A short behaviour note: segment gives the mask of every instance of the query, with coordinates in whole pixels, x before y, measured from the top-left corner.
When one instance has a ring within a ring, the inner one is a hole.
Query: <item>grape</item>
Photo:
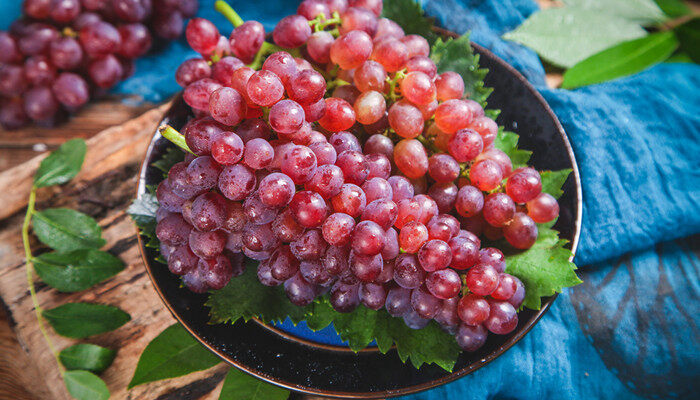
[[[395,103],[389,108],[388,119],[390,125],[398,135],[404,138],[411,139],[417,137],[422,133],[424,126],[424,122],[422,114],[419,109],[406,101],[401,100]]]
[[[302,105],[306,122],[315,122],[322,118],[325,113],[325,109],[326,105],[325,101],[322,99],[317,102],[310,104],[306,105]]]
[[[419,203],[420,213],[418,221],[425,225],[434,217],[438,214],[439,211],[436,203],[431,197],[421,194],[414,196],[414,199]]]
[[[189,106],[197,110],[208,112],[209,110],[209,100],[212,93],[223,86],[216,81],[209,78],[204,78],[189,84],[185,89],[183,93],[183,98]]]
[[[387,74],[383,66],[377,62],[372,60],[369,60],[362,63],[355,71],[353,79],[354,84],[361,92],[376,91],[381,92],[384,90]]]
[[[403,68],[408,60],[408,48],[398,40],[386,37],[386,39],[381,41],[375,45],[371,55],[371,59],[381,64],[387,72],[395,72]]]
[[[259,282],[266,286],[277,286],[281,285],[284,281],[275,279],[271,274],[270,263],[266,260],[259,263],[257,270],[257,275]]]
[[[22,54],[29,56],[44,53],[50,48],[50,43],[59,37],[59,34],[55,27],[39,23],[33,23],[27,27],[27,31],[18,39],[17,44]]]
[[[428,228],[429,239],[438,239],[444,241],[448,241],[452,238],[452,233],[451,229],[449,225],[443,222],[437,217],[431,219],[426,227]]]
[[[28,117],[35,121],[46,121],[51,119],[58,110],[59,105],[50,88],[43,86],[38,86],[30,89],[24,93],[24,109]]]
[[[371,180],[377,177],[387,184],[385,191],[390,194],[387,198],[391,199],[393,195],[393,192],[391,187],[385,179],[388,179],[391,173],[391,163],[388,158],[388,157],[380,153],[374,153],[364,156],[369,165],[369,173],[367,179]]]
[[[512,199],[507,195],[503,193],[494,193],[487,196],[484,201],[483,212],[484,219],[491,225],[495,227],[501,227],[507,224],[513,217],[515,213],[515,205]]]
[[[321,126],[328,131],[335,132],[343,131],[351,127],[355,121],[355,112],[351,105],[346,101],[342,99],[332,97],[325,99],[325,105],[326,105],[324,114],[318,121]],[[339,151],[337,147],[335,151]],[[357,146],[359,149],[359,142]]]
[[[476,131],[469,129],[461,129],[455,133],[449,141],[448,146],[449,153],[459,162],[464,162],[471,161],[479,155],[483,149],[483,139]]]
[[[498,131],[498,127],[495,121],[487,117],[481,116],[479,117],[475,117],[469,127],[474,130],[478,132],[482,137],[485,149],[492,147],[497,135]]]
[[[359,295],[361,303],[372,310],[378,310],[384,307],[386,300],[387,296],[387,292],[384,286],[377,283],[365,282],[360,285],[360,290]]]
[[[324,286],[330,285],[333,281],[334,277],[328,270],[324,268],[322,262],[319,260],[312,260],[310,261],[302,261],[300,264],[299,270],[301,274],[305,280],[312,284]]]
[[[426,39],[419,35],[410,34],[400,39],[403,44],[407,46],[409,53],[409,58],[421,55],[422,56],[429,56],[430,46]]]
[[[263,64],[262,69],[273,73],[280,78],[285,88],[288,87],[291,80],[298,72],[298,68],[294,59],[289,53],[282,51],[271,54]]]
[[[328,6],[321,0],[305,0],[300,3],[297,9],[297,13],[305,18],[310,21],[314,19],[318,16],[322,14],[326,17],[330,17],[331,13]]]
[[[458,344],[464,351],[473,352],[477,350],[483,346],[487,337],[487,330],[481,325],[473,326],[461,324],[455,336],[455,338]]]
[[[83,52],[82,48],[76,39],[69,37],[62,37],[51,42],[49,52],[51,63],[58,68],[66,70],[71,70],[79,66],[83,58]]]
[[[151,46],[152,40],[151,35],[146,26],[139,23],[121,25],[118,30],[121,38],[121,45],[118,51],[118,54],[124,57],[131,59],[137,58],[147,53]]]
[[[428,169],[428,158],[424,147],[418,140],[412,139],[403,139],[395,146],[394,153],[394,162],[401,172],[406,175],[406,177],[415,179],[424,176]]]
[[[444,101],[454,99],[461,99],[463,96],[465,87],[463,79],[458,73],[451,71],[447,71],[437,76],[435,83],[437,91],[437,99],[440,101]]]
[[[311,303],[316,296],[316,290],[315,286],[306,281],[299,272],[291,278],[284,282],[284,286],[285,292],[290,301],[294,304],[301,307],[305,306]]]
[[[347,150],[351,150],[361,152],[362,149],[358,140],[356,136],[355,136],[349,132],[338,132],[331,135],[328,141],[335,148],[337,155]]]
[[[222,171],[221,166],[216,163],[212,157],[205,156],[195,158],[187,167],[186,170],[186,178],[187,184],[191,186],[192,189],[199,192],[208,190],[214,188],[220,180],[219,176]]]
[[[428,195],[434,200],[437,205],[439,212],[445,213],[452,210],[456,201],[458,193],[458,189],[456,185],[448,182],[436,183],[432,185],[428,191]]]
[[[323,165],[317,168],[313,176],[305,185],[306,189],[314,191],[321,195],[324,199],[328,199],[338,194],[343,184],[343,174],[341,169],[334,165]]]
[[[0,125],[7,129],[16,129],[21,127],[28,123],[29,119],[25,113],[21,99],[7,99],[3,100],[0,100]]]
[[[273,30],[273,39],[276,44],[284,48],[295,48],[304,44],[311,35],[312,32],[307,20],[304,16],[298,15],[290,15],[280,20]]]
[[[244,227],[246,222],[246,218],[244,210],[242,204],[238,202],[227,202],[226,214],[226,218],[224,222],[223,229],[229,232],[236,232],[241,231]]]
[[[495,248],[484,248],[479,251],[479,262],[484,264],[488,264],[494,267],[499,273],[504,272],[506,266],[504,254],[499,250]]]
[[[254,171],[245,165],[238,164],[234,165],[226,166],[222,171],[218,178],[218,188],[223,195],[230,200],[239,201],[244,199],[254,191],[256,184],[256,179]]]
[[[388,37],[399,39],[406,35],[400,25],[393,21],[387,18],[380,18],[377,23],[377,29],[374,35],[375,40],[376,39]]]
[[[455,208],[460,215],[467,217],[471,217],[480,213],[484,206],[484,198],[481,191],[473,186],[466,185],[459,189],[455,203]]]
[[[83,78],[76,74],[65,72],[60,74],[53,84],[52,87],[53,93],[59,103],[72,108],[77,108],[87,103],[89,99],[89,87]]]
[[[472,267],[479,259],[479,245],[471,240],[464,237],[456,237],[449,240],[448,242],[452,255],[451,267],[460,270],[464,270]]]
[[[481,325],[488,317],[490,312],[490,307],[488,301],[478,295],[468,294],[460,299],[457,309],[460,320],[466,325],[475,326]]]
[[[411,297],[411,305],[414,311],[422,318],[431,319],[440,311],[441,305],[441,300],[437,298],[422,288],[417,288],[412,290]]]
[[[489,224],[486,224],[483,228],[483,234],[488,240],[495,241],[500,239],[503,238],[503,228],[499,227],[495,227]]]
[[[297,222],[302,226],[308,228],[320,226],[326,217],[328,212],[324,199],[317,193],[309,191],[302,191],[295,194],[289,206]]]
[[[209,287],[204,278],[202,268],[199,267],[199,261],[198,266],[194,269],[183,276],[182,281],[189,290],[195,293],[205,293],[209,288]]]
[[[410,300],[411,294],[411,290],[401,287],[397,287],[389,290],[386,297],[385,308],[390,315],[394,317],[400,317],[411,311],[411,305]]]
[[[269,251],[255,252],[244,247],[242,247],[242,252],[245,256],[254,260],[261,261],[266,260],[270,258],[271,254]]]
[[[400,228],[399,239],[399,243],[402,250],[408,253],[416,253],[420,248],[428,239],[428,233],[427,228],[422,223],[411,221],[405,224]]]
[[[23,4],[23,9],[26,14],[31,17],[38,19],[46,19],[50,15],[51,7],[52,0],[25,0]]]
[[[367,34],[368,38],[374,35],[377,29],[377,17],[370,11],[366,9],[357,7],[350,7],[341,13],[342,24],[339,28],[341,34],[346,34],[355,31],[361,31]]]
[[[111,8],[120,19],[130,22],[136,22],[144,20],[151,11],[150,2],[146,2],[139,0],[112,0],[111,3],[112,7]]]
[[[211,77],[218,82],[227,87],[234,87],[234,72],[240,68],[244,67],[243,62],[237,58],[229,56],[226,56],[211,66]],[[238,92],[243,96],[246,94]]]
[[[267,206],[261,202],[258,193],[255,192],[247,197],[243,204],[245,214],[249,222],[260,225],[262,224],[266,224],[273,221],[276,217],[278,213],[277,209]]]
[[[425,271],[430,272],[444,269],[452,262],[452,254],[450,246],[445,242],[441,240],[427,240],[427,237],[426,238],[426,242],[422,245],[418,251],[418,259],[422,267]],[[408,227],[408,223],[402,230],[402,233]],[[427,236],[427,230],[426,228],[426,237]]]
[[[360,255],[370,256],[380,253],[384,245],[384,230],[375,222],[368,220],[363,220],[355,226],[352,236],[351,244],[353,251]]]
[[[241,160],[242,156],[243,156],[244,146],[243,142],[239,136],[232,132],[222,132],[215,135],[211,141],[211,155],[214,160],[220,164],[225,165],[231,165],[236,163]]]
[[[220,35],[218,29],[208,20],[201,18],[193,18],[188,22],[185,32],[186,38],[188,43],[193,50],[203,55],[211,54],[216,48]]]
[[[170,255],[167,260],[168,262],[168,268],[170,272],[176,275],[183,275],[191,271],[197,267],[198,258],[192,251],[188,245],[183,245],[176,248]]]
[[[88,74],[93,83],[100,88],[105,89],[112,87],[122,78],[124,70],[119,60],[111,54],[99,59],[92,61],[88,66]]]
[[[112,25],[106,22],[99,21],[81,28],[79,35],[79,39],[85,52],[92,57],[97,57],[106,56],[117,51],[121,44],[121,37],[119,31]]]
[[[437,182],[452,182],[459,176],[460,170],[459,164],[452,156],[445,154],[434,154],[429,158],[428,171],[429,175]]]
[[[518,285],[514,277],[511,275],[504,273],[499,273],[499,284],[497,288],[491,295],[492,298],[498,300],[509,300],[515,293],[517,291]]]
[[[183,87],[186,87],[192,83],[202,79],[211,77],[212,73],[212,70],[208,63],[202,58],[194,58],[184,61],[177,69],[175,75],[176,80],[179,85]]]
[[[338,64],[343,69],[350,70],[358,67],[369,58],[372,50],[372,40],[368,34],[359,30],[350,30],[335,40],[330,49],[330,57],[333,63]]]
[[[505,186],[507,194],[517,203],[525,203],[532,200],[540,194],[542,189],[542,185],[540,176],[538,172],[531,168],[527,168],[519,172],[514,173],[508,178]]]
[[[452,99],[444,101],[440,104],[435,112],[435,123],[443,132],[451,134],[467,127],[471,122],[473,118],[470,108],[464,100]]]
[[[322,262],[325,269],[326,269],[332,274],[336,276],[340,275],[348,269],[349,249],[345,246],[329,246],[322,258]]]
[[[394,147],[393,143],[389,137],[379,134],[374,134],[365,141],[363,149],[364,153],[368,155],[368,157],[374,154],[381,154],[385,156],[387,160],[393,159],[393,153]],[[384,178],[389,180],[389,177],[379,176]]]
[[[405,200],[413,198],[414,194],[414,189],[410,182],[404,177],[395,175],[388,178],[387,182],[391,185],[392,189],[392,200],[398,205],[401,200]],[[398,228],[402,227],[397,225]]]
[[[413,198],[399,200],[397,204],[398,212],[397,219],[395,222],[395,226],[400,229],[407,223],[414,221],[419,221],[422,211],[421,204],[417,200]]]
[[[362,219],[373,221],[385,230],[390,228],[396,221],[398,214],[398,207],[394,202],[388,199],[391,197],[391,193],[389,192],[387,197],[374,199],[367,205],[362,214]],[[369,193],[366,188],[367,184],[382,178],[373,178],[373,180],[367,181],[363,187],[366,193]],[[386,184],[390,190],[390,186],[386,183]],[[369,195],[367,195],[367,196],[369,200]]]
[[[350,150],[346,150],[338,155],[336,165],[342,170],[345,182],[352,183],[358,185],[365,181],[369,173],[369,165],[362,154],[359,152]]]
[[[299,72],[295,77],[291,79],[288,91],[289,97],[301,104],[308,104],[315,103],[322,99],[326,91],[326,82],[322,75],[313,69]]]
[[[244,154],[244,163],[253,169],[261,169],[270,165],[274,157],[274,150],[266,139],[256,138],[246,142]]]
[[[169,185],[168,181],[162,181],[158,186],[156,190],[156,196],[161,207],[169,211],[174,212],[180,212],[185,199],[181,198],[173,193]]]
[[[360,303],[359,296],[359,284],[348,284],[338,280],[331,289],[329,299],[332,306],[337,312],[346,313],[353,311]]]
[[[406,63],[406,68],[407,72],[421,72],[428,76],[432,80],[436,79],[437,71],[437,67],[433,61],[427,56],[418,55],[409,59]],[[436,88],[436,96],[437,96],[437,86]],[[437,97],[436,97],[439,100],[444,100]],[[437,80],[434,84],[437,85]]]
[[[247,111],[245,100],[241,94],[234,89],[227,87],[220,87],[211,93],[209,100],[209,112],[213,119],[222,124],[230,126],[238,125],[243,119]]]
[[[431,320],[422,317],[415,311],[412,309],[402,316],[405,325],[411,329],[422,329],[426,327]]]
[[[364,282],[372,282],[378,277],[382,270],[383,266],[383,260],[381,254],[367,255],[359,254],[354,251],[351,251],[348,263],[353,274],[360,280]]]
[[[409,72],[401,82],[400,86],[402,95],[414,104],[423,105],[428,104],[435,100],[436,96],[436,89],[434,84],[429,76],[422,72],[416,71],[412,72]]]
[[[246,119],[239,125],[237,129],[237,133],[244,143],[256,138],[268,139],[271,135],[270,130],[266,123],[259,119]]]
[[[222,231],[216,231],[200,232],[196,230],[191,230],[189,237],[189,247],[198,257],[210,259],[215,257],[223,252],[227,237]]]
[[[384,241],[384,245],[382,249],[381,254],[385,262],[385,269],[386,267],[386,261],[395,259],[399,255],[400,251],[398,240],[398,235],[397,231],[393,228],[388,228],[385,232]],[[387,279],[384,283],[389,281],[388,275],[389,276],[393,277],[393,263],[392,265],[391,274],[387,275]]]
[[[222,228],[226,217],[226,202],[222,195],[212,192],[207,192],[196,197],[192,205],[192,222],[194,227],[201,231],[210,231]]]
[[[466,284],[470,291],[475,294],[481,296],[486,296],[492,293],[497,288],[499,281],[498,273],[494,267],[488,264],[482,264],[480,263],[471,268],[468,272],[466,278]]]
[[[265,39],[265,33],[263,25],[256,21],[247,21],[235,28],[229,37],[231,50],[235,56],[239,58],[245,63],[251,63],[260,49]]]
[[[382,94],[376,91],[368,91],[361,94],[356,100],[354,104],[354,108],[357,121],[363,124],[371,124],[376,122],[383,117],[386,110],[386,102]]]
[[[286,209],[280,213],[271,224],[271,228],[273,232],[277,237],[277,238],[283,242],[290,242],[299,238],[304,231],[304,228],[296,222],[290,209]]]
[[[0,63],[7,64],[15,62],[20,61],[22,56],[21,55],[18,48],[17,43],[13,37],[9,33],[0,31]]]
[[[297,103],[295,101],[286,99],[278,102],[271,107],[269,115],[269,122],[272,129],[278,133],[287,134],[293,133],[300,130],[305,121],[303,108]]]
[[[157,223],[156,228],[156,235],[159,240],[167,245],[176,246],[182,245],[187,243],[189,239],[189,235],[192,228],[179,214],[174,213],[167,216]]]
[[[184,21],[182,13],[175,11],[170,12],[160,13],[155,15],[152,21],[153,32],[159,37],[170,40],[175,39],[181,36],[183,31],[183,25]]]
[[[315,173],[317,166],[316,157],[312,150],[305,146],[296,145],[284,154],[281,163],[281,171],[290,177],[297,184],[302,184],[308,181]]]
[[[274,104],[282,98],[284,93],[284,87],[282,82],[278,76],[272,72],[265,70],[261,70],[253,73],[248,80],[246,86],[247,94],[254,103],[261,106],[270,106]]]
[[[307,41],[307,51],[312,59],[318,63],[324,64],[330,62],[330,52],[331,46],[335,40],[330,32],[324,31],[320,31],[312,34]]]
[[[503,229],[503,233],[509,244],[518,249],[527,249],[531,247],[537,239],[538,233],[538,229],[536,223],[527,214],[520,212],[516,212],[511,220]]]
[[[344,245],[350,241],[355,224],[355,220],[349,215],[342,213],[335,213],[331,215],[323,222],[322,229],[323,238],[331,245],[335,246]]]
[[[335,12],[342,13],[348,8],[348,1],[346,0],[322,0],[328,7],[331,13]]]
[[[518,323],[517,313],[514,307],[509,303],[505,301],[489,301],[490,309],[490,316],[485,320],[484,325],[490,332],[502,335],[508,334],[514,330]]]
[[[501,168],[503,172],[503,176],[509,176],[512,171],[512,163],[509,157],[505,153],[498,149],[494,148],[490,148],[481,153],[475,160],[477,162],[482,160],[489,159],[497,163]]]
[[[527,202],[527,213],[536,223],[544,223],[549,222],[557,218],[559,214],[559,206],[557,200],[552,196],[547,193],[540,193],[537,197]]]
[[[473,185],[483,191],[491,191],[497,188],[500,184],[503,177],[503,173],[499,164],[489,159],[485,159],[474,163],[470,169],[469,177]]]

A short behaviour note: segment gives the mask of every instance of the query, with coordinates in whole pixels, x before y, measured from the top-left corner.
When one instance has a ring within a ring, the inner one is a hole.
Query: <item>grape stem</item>
[[[221,0],[217,0],[214,6],[215,10],[220,13],[229,20],[234,27],[238,27],[244,23],[243,19],[239,16],[237,12],[225,1]]]
[[[41,306],[40,306],[33,279],[34,271],[33,259],[30,246],[29,233],[30,224],[35,211],[36,195],[37,187],[33,186],[30,192],[27,208],[22,228],[21,233],[25,254],[25,265],[27,282],[36,317],[38,322],[39,328],[49,348],[57,363],[60,375],[64,376],[65,370],[59,359],[58,354],[46,329]]]
[[[171,142],[185,151],[196,155],[188,146],[185,139],[184,135],[179,132],[169,125],[159,127],[159,133],[165,138]]]
[[[401,69],[403,70],[396,71],[393,77],[387,77],[386,81],[389,85],[389,91],[388,95],[391,101],[396,101],[399,96],[396,91],[398,83],[405,78],[406,74],[406,69]]]
[[[339,13],[336,11],[332,13],[330,20],[329,18],[328,20],[322,12],[315,18],[309,22],[309,26],[313,28],[314,32],[319,32],[324,30],[328,26],[342,23]]]

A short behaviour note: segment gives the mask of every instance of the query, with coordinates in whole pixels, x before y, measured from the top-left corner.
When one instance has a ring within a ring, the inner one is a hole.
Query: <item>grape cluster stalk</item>
[[[91,99],[99,96],[134,72],[134,61],[148,52],[155,40],[173,40],[183,33],[186,19],[194,16],[198,8],[198,0],[23,0],[23,17],[13,22],[9,31],[0,31],[0,126],[6,129],[17,129],[32,122],[42,126],[53,126],[82,107]],[[213,51],[208,57],[216,57]]]
[[[455,72],[438,73],[426,38],[405,34],[399,24],[381,16],[382,0],[303,0],[295,14],[282,19],[271,34],[275,44],[265,42],[266,34],[261,23],[241,20],[231,8],[218,4],[236,27],[229,37],[229,50],[216,61],[206,59],[221,37],[213,23],[196,17],[186,27],[187,41],[203,57],[186,60],[177,68],[176,79],[184,87],[183,98],[194,114],[179,133],[169,126],[161,132],[188,151],[184,160],[174,165],[156,191],[159,206],[156,232],[171,273],[179,275],[190,290],[198,293],[219,289],[244,272],[244,256],[258,261],[257,276],[262,285],[282,286],[291,303],[302,307],[325,295],[335,310],[346,314],[361,305],[402,318],[410,328],[420,329],[434,319],[468,352],[482,347],[489,333],[503,335],[513,331],[519,322],[517,312],[525,297],[524,283],[507,272],[503,251],[481,245],[482,238],[492,241],[503,238],[513,247],[527,250],[538,238],[537,224],[555,219],[559,211],[556,199],[542,191],[540,175],[533,167],[514,169],[508,155],[494,147],[498,127],[477,102],[465,98],[463,78]]]

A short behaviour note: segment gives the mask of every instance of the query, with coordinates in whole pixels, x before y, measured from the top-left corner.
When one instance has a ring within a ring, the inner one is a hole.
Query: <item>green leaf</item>
[[[505,34],[503,38],[520,43],[533,49],[544,59],[555,65],[567,68],[592,55],[621,42],[645,36],[646,32],[640,25],[616,16],[596,11],[569,7],[544,9],[530,16],[524,23],[514,30]]]
[[[87,370],[99,374],[111,365],[116,355],[116,351],[111,349],[92,344],[81,343],[69,347],[62,350],[59,354],[59,358],[64,367],[69,370]]]
[[[226,376],[221,392],[219,396],[219,400],[283,400],[288,398],[290,393],[289,391],[258,379],[243,372],[232,366]]]
[[[212,291],[205,305],[210,307],[210,315],[212,323],[228,322],[233,323],[242,318],[247,321],[253,317],[259,317],[266,321],[283,321],[288,316],[295,322],[302,320],[305,314],[305,308],[295,306],[290,302],[281,288],[264,286],[257,279],[257,261],[246,258],[246,270],[243,275],[231,280],[227,286],[219,290]]]
[[[77,400],[105,400],[110,397],[110,393],[106,385],[102,379],[90,372],[80,370],[66,371],[63,377],[66,387],[71,396]]]
[[[652,0],[563,0],[564,4],[568,7],[573,7],[602,13],[617,16],[627,20],[639,23],[645,25],[650,25],[665,20],[665,15],[656,3]]]
[[[108,253],[94,249],[83,249],[65,253],[52,252],[43,254],[33,259],[34,268],[43,281],[50,286],[62,292],[74,292],[84,290],[122,271],[124,264],[120,259]]]
[[[456,39],[449,38],[446,42],[439,37],[432,47],[430,56],[437,66],[438,72],[453,71],[458,73],[462,76],[465,86],[465,94],[470,98],[478,102],[484,107],[486,106],[486,100],[493,90],[484,86],[483,80],[488,72],[488,69],[479,68],[479,55],[473,53],[468,33]]]
[[[565,182],[572,171],[572,169],[565,169],[557,171],[541,171],[540,173],[542,185],[542,192],[547,193],[558,199],[563,193],[562,187]]]
[[[582,282],[576,274],[576,265],[568,259],[572,256],[571,251],[564,247],[568,241],[558,238],[558,232],[544,225],[539,225],[539,234],[536,242],[530,249],[506,256],[506,271],[520,279],[525,286],[526,296],[523,305],[528,308],[535,309],[541,309],[541,297],[550,296],[557,292],[561,292],[563,288],[573,286]]]
[[[137,197],[128,208],[127,212],[138,226],[141,227],[149,223],[153,220],[155,220],[156,213],[159,207],[159,205],[155,195],[150,193],[144,193]]]
[[[700,63],[700,18],[697,17],[675,28],[675,32],[680,44],[680,48],[696,63]]]
[[[65,208],[54,208],[35,212],[33,215],[33,231],[40,241],[55,250],[62,252],[67,252],[80,249],[97,248],[103,246],[106,242],[101,236],[101,229],[95,220],[89,216],[77,211]]]
[[[154,166],[163,172],[166,178],[171,167],[175,164],[184,160],[184,152],[180,149],[176,147],[168,147],[162,157],[150,165]]]
[[[508,155],[511,160],[514,169],[526,166],[532,152],[527,150],[518,149],[519,136],[513,132],[507,131],[500,127],[496,138],[493,145]]]
[[[655,2],[660,9],[668,16],[672,18],[675,18],[687,15],[689,15],[691,12],[690,8],[686,5],[684,1],[680,0],[655,0]]]
[[[73,139],[64,143],[42,161],[34,177],[34,187],[43,187],[62,184],[67,182],[77,175],[81,168],[86,152],[86,145],[84,139]]]
[[[151,341],[146,347],[140,357],[133,377],[128,386],[129,389],[144,383],[182,376],[194,372],[208,369],[221,362],[215,354],[209,351],[192,337],[180,324],[176,323],[167,328]]]
[[[617,78],[634,74],[661,62],[667,59],[675,50],[678,46],[678,41],[673,32],[668,31],[651,34],[645,37],[624,42],[597,53],[578,63],[568,70],[564,75],[562,87],[568,89],[604,82]]]
[[[114,306],[90,303],[67,303],[52,309],[43,311],[42,314],[58,334],[66,337],[78,339],[87,337],[115,330],[130,320],[129,314]]]
[[[431,45],[437,39],[437,35],[433,32],[432,28],[434,24],[432,18],[426,17],[420,4],[413,0],[385,0],[383,4],[382,16],[392,20],[402,27],[406,34],[416,34],[424,37]]]

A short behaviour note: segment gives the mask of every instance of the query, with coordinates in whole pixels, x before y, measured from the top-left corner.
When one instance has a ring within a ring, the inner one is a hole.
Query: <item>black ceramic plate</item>
[[[312,343],[281,332],[256,321],[209,325],[208,309],[204,305],[207,295],[197,295],[180,286],[179,278],[171,274],[165,266],[155,261],[156,251],[145,247],[141,239],[140,246],[147,270],[159,295],[172,313],[194,337],[227,362],[259,378],[289,389],[314,394],[350,398],[383,398],[411,393],[427,389],[452,381],[485,365],[506,351],[525,335],[546,311],[554,300],[555,296],[543,299],[540,311],[524,310],[519,315],[519,323],[515,331],[506,336],[490,335],[486,345],[474,353],[462,352],[451,374],[434,365],[425,365],[417,370],[409,363],[402,363],[394,349],[385,354],[369,349],[356,354],[344,348]],[[484,83],[495,90],[489,99],[489,107],[502,110],[497,122],[520,135],[520,147],[534,151],[530,164],[541,170],[574,169],[564,186],[564,194],[559,201],[561,210],[560,217],[555,227],[561,232],[561,236],[570,240],[574,252],[578,241],[581,219],[581,193],[579,176],[573,152],[561,125],[544,100],[522,75],[486,49],[474,44],[476,52],[481,55],[481,66],[490,69]],[[147,184],[157,184],[163,173],[150,165],[160,158],[170,143],[156,134],[151,142],[141,170],[138,191],[139,196],[145,193]],[[161,123],[180,128],[187,118],[188,108],[179,95]]]

